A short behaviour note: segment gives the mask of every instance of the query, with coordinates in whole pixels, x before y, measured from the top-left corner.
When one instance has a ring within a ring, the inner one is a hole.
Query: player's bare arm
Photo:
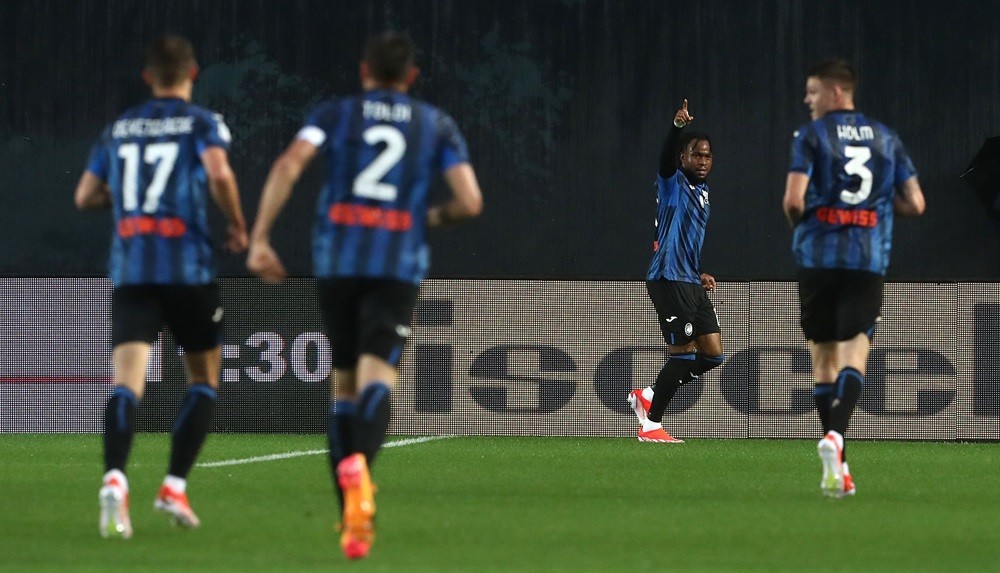
[[[111,198],[110,191],[106,183],[101,179],[89,171],[85,171],[81,177],[76,189],[74,198],[76,207],[81,210],[105,209],[111,207]]]
[[[288,273],[270,243],[270,233],[274,223],[290,196],[295,185],[303,171],[317,154],[317,149],[313,144],[297,138],[274,163],[265,183],[250,239],[250,246],[247,262],[248,269],[266,281],[274,283],[280,282]]]
[[[906,180],[897,190],[894,200],[894,212],[899,215],[904,216],[921,216],[925,210],[926,204],[924,196],[917,177],[915,176]]]
[[[701,284],[706,291],[710,292],[714,292],[716,288],[716,282],[715,277],[711,275],[706,273],[701,273],[700,278]]]
[[[206,149],[201,156],[201,160],[206,172],[210,192],[213,199],[222,211],[228,221],[226,247],[230,251],[236,253],[245,252],[249,243],[245,219],[240,202],[238,186],[235,175],[228,161],[227,151],[221,147],[213,146]]]
[[[472,166],[467,163],[461,163],[450,168],[444,172],[444,178],[452,192],[452,199],[439,205],[429,208],[427,214],[427,227],[433,228],[476,217],[482,212],[483,204],[482,195]]]
[[[789,172],[786,182],[786,188],[783,203],[783,207],[785,215],[791,227],[795,227],[801,220],[805,209],[805,196],[809,181],[809,176],[803,173],[797,172]]]

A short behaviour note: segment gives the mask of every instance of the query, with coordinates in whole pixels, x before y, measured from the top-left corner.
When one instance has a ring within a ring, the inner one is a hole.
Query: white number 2
[[[353,184],[353,194],[359,197],[383,201],[392,201],[397,198],[397,186],[380,181],[402,158],[406,150],[406,141],[404,136],[397,128],[386,125],[377,125],[369,128],[362,134],[366,143],[373,145],[380,143],[385,143],[385,147],[368,166],[357,175]]]
[[[152,143],[145,147],[143,162],[156,166],[153,178],[145,191],[142,207],[142,213],[155,213],[159,207],[159,203],[178,156],[179,148],[177,142]],[[123,200],[123,208],[126,212],[135,211],[138,207],[138,177],[140,153],[140,145],[135,143],[120,145],[117,155],[124,160],[124,168],[122,184]]]
[[[859,146],[845,146],[845,155],[850,159],[843,168],[848,175],[856,175],[860,177],[861,181],[859,189],[853,192],[845,189],[840,193],[840,199],[844,202],[853,205],[859,204],[863,201],[870,195],[872,187],[873,175],[871,171],[865,164],[872,156],[871,150],[867,147]]]

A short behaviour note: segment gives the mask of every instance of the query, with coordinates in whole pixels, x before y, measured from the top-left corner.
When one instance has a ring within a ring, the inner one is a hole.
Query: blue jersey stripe
[[[205,109],[176,98],[151,99],[127,110],[105,130],[94,148],[88,170],[106,182],[111,190],[114,230],[109,259],[109,273],[114,285],[151,283],[168,284],[207,284],[215,277],[206,206],[207,183],[200,155],[207,147],[218,146],[228,150],[229,135],[220,117]]]
[[[801,127],[793,138],[790,171],[810,173],[810,179],[805,198],[805,209],[802,222],[794,230],[793,249],[798,265],[808,268],[838,268],[860,270],[884,274],[888,266],[893,222],[893,200],[896,187],[917,173],[898,136],[883,124],[870,120],[858,112],[836,111]]]
[[[430,179],[444,168],[469,160],[465,142],[451,119],[434,107],[395,91],[370,91],[359,95],[323,103],[313,110],[305,124],[319,129],[327,136],[320,150],[328,164],[328,176],[318,201],[313,236],[314,273],[319,277],[361,276],[393,279],[417,283],[427,274],[425,223]]]
[[[647,280],[657,280],[662,279],[700,284],[700,255],[710,211],[708,199],[709,189],[706,183],[691,184],[679,169],[669,178],[657,177],[657,248],[647,273]]]

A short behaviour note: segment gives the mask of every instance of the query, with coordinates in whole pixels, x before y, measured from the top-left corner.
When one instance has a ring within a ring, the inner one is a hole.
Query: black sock
[[[681,385],[690,379],[690,374],[695,362],[695,353],[690,353],[671,355],[657,376],[655,384],[653,397],[647,417],[654,422],[661,422],[664,413],[674,395]]]
[[[189,387],[181,406],[173,428],[172,448],[168,473],[177,477],[186,478],[203,444],[211,426],[211,420],[217,396],[216,391],[206,383],[197,383]]]
[[[829,431],[830,409],[835,385],[828,383],[815,383],[813,394],[818,415],[821,422],[823,436]]]
[[[860,396],[864,380],[862,375],[857,369],[846,367],[838,374],[835,384],[835,388],[831,403],[829,426],[829,430],[845,435],[848,428],[849,422]]]
[[[343,493],[340,489],[337,478],[336,469],[341,460],[355,452],[352,438],[354,421],[357,409],[356,402],[347,400],[336,400],[331,405],[328,415],[328,434],[329,460],[335,489],[341,509],[343,511]]]
[[[366,386],[359,397],[355,419],[353,438],[355,442],[355,450],[365,455],[369,468],[373,463],[374,459],[385,439],[390,419],[391,409],[391,392],[388,385],[379,381],[375,381]]]
[[[134,392],[122,386],[116,386],[106,405],[105,411],[104,438],[104,450],[105,472],[115,469],[124,472],[132,443],[135,430],[135,418],[138,402]]]

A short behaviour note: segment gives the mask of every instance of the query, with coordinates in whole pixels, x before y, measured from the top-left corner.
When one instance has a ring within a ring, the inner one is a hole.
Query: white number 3
[[[853,205],[859,204],[866,199],[870,195],[872,187],[873,175],[871,171],[865,164],[872,156],[871,150],[867,147],[857,146],[845,146],[845,155],[850,159],[843,168],[848,175],[856,175],[860,177],[861,181],[858,191],[841,190],[840,199],[844,202]]]

